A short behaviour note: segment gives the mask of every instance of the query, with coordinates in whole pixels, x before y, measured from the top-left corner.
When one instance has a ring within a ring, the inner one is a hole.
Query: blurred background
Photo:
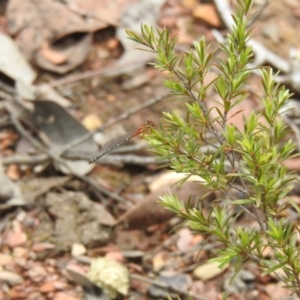
[[[174,110],[185,117],[185,99],[173,97],[163,85],[163,81],[168,75],[153,68],[154,54],[139,50],[140,46],[126,37],[126,28],[140,34],[141,24],[147,24],[159,29],[167,28],[172,36],[177,35],[176,52],[181,53],[193,47],[193,42],[205,36],[213,51],[223,42],[232,25],[231,18],[236,1],[166,0],[8,0],[0,2],[0,185],[0,299],[52,299],[56,300],[97,299],[166,299],[166,293],[186,299],[189,294],[194,299],[220,299],[223,291],[230,293],[229,299],[276,299],[294,299],[273,276],[261,277],[256,265],[248,264],[229,286],[230,268],[221,270],[205,262],[220,245],[216,243],[205,243],[206,236],[192,234],[188,228],[182,227],[172,231],[181,221],[157,204],[160,196],[172,190],[183,201],[204,195],[207,191],[192,179],[180,187],[172,186],[183,176],[165,170],[151,151],[145,147],[143,136],[139,134],[93,164],[87,163],[91,158],[131,137],[150,119],[158,128],[163,112]],[[279,71],[278,82],[287,85],[294,94],[284,118],[291,130],[290,136],[300,148],[299,116],[300,72],[299,68],[300,48],[300,2],[296,0],[283,0],[273,1],[253,0],[253,13],[258,11],[251,23],[253,38],[248,42],[252,45],[255,58],[251,67],[270,66]],[[235,109],[246,115],[261,107],[256,95],[262,94],[259,74],[253,70],[249,83],[250,96]],[[300,162],[296,158],[285,163],[290,170],[300,173]],[[291,196],[298,205],[300,188],[296,184]],[[241,114],[229,119],[242,129]],[[207,82],[216,76],[216,70],[212,70],[207,76]],[[242,216],[241,225],[252,226],[251,222]],[[207,206],[218,196],[212,194],[207,200]],[[208,98],[215,99],[216,93],[210,89]],[[297,217],[290,211],[287,216],[296,221]]]

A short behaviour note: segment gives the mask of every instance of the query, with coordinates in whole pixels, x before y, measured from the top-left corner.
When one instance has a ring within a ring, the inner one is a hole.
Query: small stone
[[[97,114],[91,113],[83,118],[82,122],[83,126],[89,130],[93,130],[101,126],[102,125],[102,121]]]
[[[53,300],[80,300],[80,298],[75,297],[71,295],[67,295],[69,294],[62,292],[58,292],[60,293],[56,293],[55,298],[54,296]]]
[[[31,250],[38,253],[41,252],[43,252],[47,250],[54,249],[55,247],[55,245],[54,244],[45,242],[46,243],[37,243],[32,246]]]
[[[67,286],[68,285],[64,282],[60,281],[50,281],[41,285],[40,290],[40,292],[45,293],[47,293],[59,290],[65,289]]]
[[[13,249],[13,253],[12,253],[14,258],[24,258],[28,257],[28,250],[26,248],[22,247],[16,247]]]
[[[47,293],[52,292],[56,290],[55,286],[55,282],[53,281],[49,282],[47,282],[41,285],[40,290],[40,292],[45,293]]]
[[[223,267],[222,269],[220,268],[219,267],[219,263],[215,262],[208,262],[198,267],[193,271],[193,275],[198,278],[205,281],[213,278],[217,276],[223,272],[228,266]]]
[[[119,40],[118,39],[114,37],[115,38],[111,38],[107,43],[107,47],[111,50],[113,50],[117,48],[119,44]]]
[[[42,281],[43,280],[44,280],[48,273],[47,272],[42,266],[37,265],[28,270],[27,274],[28,276],[32,281],[37,283]]]
[[[19,284],[23,282],[23,278],[19,275],[15,273],[9,271],[1,270],[0,273],[0,282],[4,282],[11,286],[13,286]]]
[[[0,252],[0,266],[8,265],[12,263],[13,261],[13,257],[9,255],[1,254]]]
[[[85,254],[87,250],[84,245],[78,243],[74,243],[72,246],[72,248],[71,252],[72,256],[78,256],[83,255]]]
[[[6,241],[6,243],[9,247],[13,248],[19,246],[20,246],[26,243],[27,239],[27,235],[22,231],[21,227],[16,227],[11,231],[9,232]]]

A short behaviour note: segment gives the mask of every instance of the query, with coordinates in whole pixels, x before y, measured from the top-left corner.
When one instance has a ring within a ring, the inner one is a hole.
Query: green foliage
[[[248,260],[255,260],[263,270],[263,275],[275,272],[288,288],[300,297],[300,249],[296,239],[296,228],[287,220],[280,216],[280,212],[292,205],[299,213],[299,208],[287,196],[292,187],[292,182],[295,178],[281,162],[292,157],[295,149],[293,142],[283,140],[287,132],[286,126],[279,116],[281,109],[285,106],[291,95],[285,87],[276,85],[272,68],[261,68],[261,79],[264,95],[260,100],[264,109],[243,117],[244,129],[240,130],[234,125],[230,124],[228,115],[236,105],[243,101],[249,94],[247,87],[247,81],[251,71],[248,66],[254,56],[248,43],[250,31],[247,27],[249,19],[248,14],[253,0],[240,0],[233,16],[234,24],[232,33],[227,34],[227,42],[219,46],[225,57],[221,58],[209,50],[210,46],[206,44],[205,37],[194,43],[194,47],[183,54],[177,54],[174,49],[176,44],[176,37],[171,37],[167,30],[156,30],[146,25],[141,26],[141,36],[127,30],[128,37],[155,53],[156,61],[152,66],[168,73],[169,77],[163,84],[186,102],[186,116],[184,117],[175,112],[165,113],[159,130],[152,130],[148,137],[148,142],[160,157],[169,161],[169,167],[175,171],[186,174],[186,179],[192,175],[197,175],[205,180],[204,185],[212,191],[222,191],[226,201],[218,201],[207,214],[199,208],[187,207],[174,195],[165,195],[160,202],[165,208],[171,210],[185,219],[191,229],[212,237],[225,245],[212,260],[220,262],[220,268],[228,263],[234,264],[237,273]],[[229,208],[234,205],[251,216],[258,225],[256,229],[237,226],[236,217]],[[221,99],[215,107],[207,108],[208,88],[213,88]],[[206,76],[213,68],[218,71],[215,79],[207,83]],[[236,191],[245,196],[236,200],[231,192]],[[265,249],[270,249],[271,259],[267,259],[263,254]],[[218,117],[212,117],[212,111],[217,112]],[[205,145],[210,145],[209,150],[203,150]]]

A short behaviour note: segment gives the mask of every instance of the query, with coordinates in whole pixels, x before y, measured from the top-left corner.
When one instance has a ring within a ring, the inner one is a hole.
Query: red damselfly
[[[137,130],[132,133],[128,134],[120,140],[111,146],[111,143],[108,143],[110,146],[104,148],[103,152],[90,160],[89,163],[92,163],[99,159],[105,155],[111,152],[123,144],[127,142],[133,138],[139,135],[143,135],[144,133],[149,132],[150,129],[155,126],[154,122],[147,120],[147,123],[140,126]]]

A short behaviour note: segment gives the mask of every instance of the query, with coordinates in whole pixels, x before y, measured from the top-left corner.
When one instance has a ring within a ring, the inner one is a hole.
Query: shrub
[[[293,186],[294,175],[289,174],[282,162],[295,154],[293,141],[284,139],[287,132],[285,124],[279,116],[291,95],[286,88],[275,83],[272,68],[261,68],[261,79],[264,95],[259,98],[263,108],[247,116],[243,116],[243,131],[229,122],[232,109],[249,95],[246,84],[251,71],[248,66],[254,56],[248,43],[250,30],[247,25],[252,16],[248,17],[252,0],[239,0],[233,17],[234,23],[232,32],[227,35],[226,42],[218,47],[226,58],[221,58],[210,51],[204,37],[194,43],[194,48],[182,54],[175,54],[176,37],[171,37],[168,30],[156,30],[146,25],[142,25],[140,35],[127,31],[129,38],[137,42],[156,54],[155,68],[168,72],[169,78],[163,83],[185,102],[186,112],[185,118],[175,112],[165,112],[160,129],[151,131],[147,138],[149,144],[160,157],[169,161],[169,167],[177,172],[186,173],[185,181],[192,175],[197,175],[205,180],[203,184],[212,191],[221,191],[224,195],[223,201],[216,201],[207,214],[198,207],[185,206],[175,195],[165,195],[159,202],[165,207],[187,220],[188,226],[195,231],[214,237],[224,245],[211,260],[219,262],[221,268],[230,263],[235,266],[235,275],[247,261],[254,260],[263,269],[262,275],[274,273],[284,282],[285,286],[300,297],[300,256],[296,229],[290,221],[279,214],[292,205],[299,213],[299,209],[288,195]],[[231,211],[231,206],[237,206],[258,224],[256,229],[238,226],[236,222],[237,216]],[[207,106],[208,88],[213,88],[221,100],[212,109]],[[206,76],[213,68],[218,70],[216,78],[207,84]],[[231,192],[235,191],[244,196],[237,200]],[[267,248],[270,252],[270,260],[264,255]],[[217,117],[213,117],[212,112],[217,112]]]

